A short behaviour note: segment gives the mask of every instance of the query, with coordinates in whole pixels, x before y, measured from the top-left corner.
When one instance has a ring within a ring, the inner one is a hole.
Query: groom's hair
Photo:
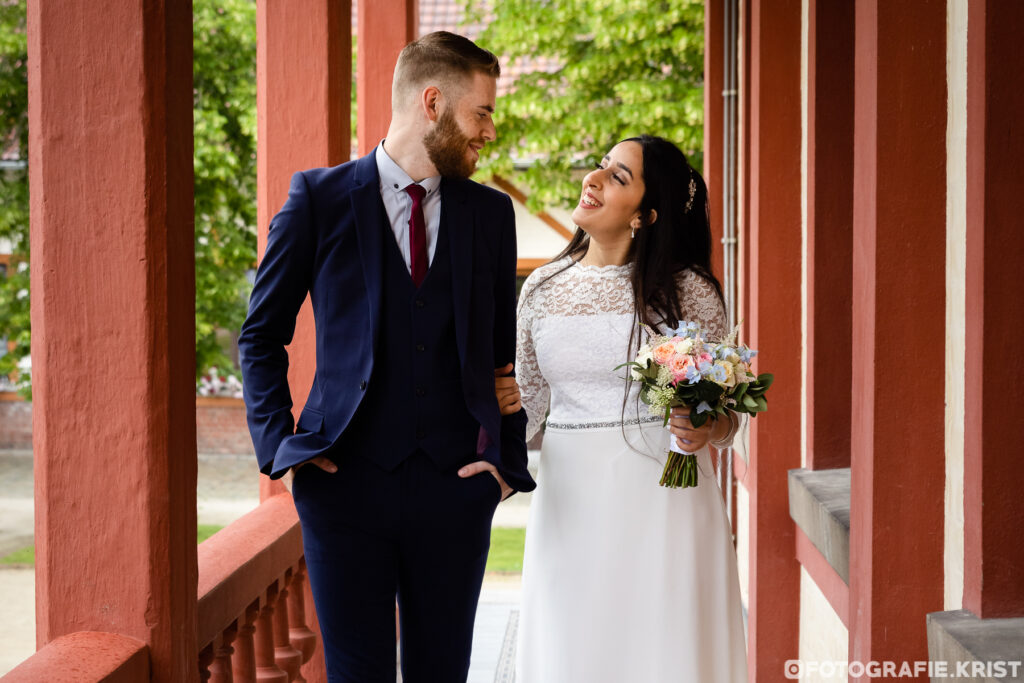
[[[458,91],[474,74],[478,72],[496,79],[500,76],[500,66],[497,57],[492,53],[478,46],[466,37],[445,31],[437,31],[425,35],[405,46],[398,58],[394,74],[392,97],[393,107],[400,106],[412,92],[417,94],[430,85],[435,85],[444,92],[456,94],[450,96],[459,99]]]

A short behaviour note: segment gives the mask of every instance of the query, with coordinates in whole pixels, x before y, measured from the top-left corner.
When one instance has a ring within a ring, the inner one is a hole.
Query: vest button
[[[425,430],[421,429],[417,429],[419,430],[416,430],[416,437],[417,439],[421,439],[425,438]]]
[[[416,299],[415,302],[415,306],[418,308],[422,308],[426,305],[424,300],[420,299]]]
[[[419,352],[424,352],[425,350],[425,345],[421,344],[417,344],[415,349]]]
[[[425,396],[427,392],[425,388],[421,387],[417,387],[416,386],[415,391],[416,396],[421,397]]]
[[[367,382],[364,380],[363,379],[360,383],[360,390],[365,390],[367,386]]]

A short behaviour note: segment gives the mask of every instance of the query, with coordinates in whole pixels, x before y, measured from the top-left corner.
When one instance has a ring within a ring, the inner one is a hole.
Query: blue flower
[[[672,331],[672,336],[687,337],[695,337],[699,335],[701,330],[698,323],[690,321],[679,321],[679,325],[676,329]]]
[[[753,357],[755,357],[758,353],[758,351],[744,347],[740,350],[739,355],[741,359],[744,363],[749,363]]]
[[[725,382],[727,378],[727,373],[724,367],[719,365],[715,365],[711,370],[711,375],[712,379],[717,382]]]
[[[686,373],[686,378],[689,384],[694,384],[698,382],[701,378],[701,374],[699,370],[695,367],[691,365],[687,368]]]
[[[711,407],[706,401],[702,401],[697,405],[696,409],[698,414],[712,411]]]

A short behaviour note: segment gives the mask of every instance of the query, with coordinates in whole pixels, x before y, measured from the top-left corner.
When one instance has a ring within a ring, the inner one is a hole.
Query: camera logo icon
[[[784,674],[786,679],[800,679],[802,675],[803,669],[802,660],[787,660],[784,664]]]

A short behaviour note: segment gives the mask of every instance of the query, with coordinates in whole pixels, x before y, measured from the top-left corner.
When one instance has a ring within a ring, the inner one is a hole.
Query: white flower
[[[693,344],[693,340],[689,338],[684,338],[682,341],[676,342],[676,352],[680,354],[687,354],[691,351]]]

